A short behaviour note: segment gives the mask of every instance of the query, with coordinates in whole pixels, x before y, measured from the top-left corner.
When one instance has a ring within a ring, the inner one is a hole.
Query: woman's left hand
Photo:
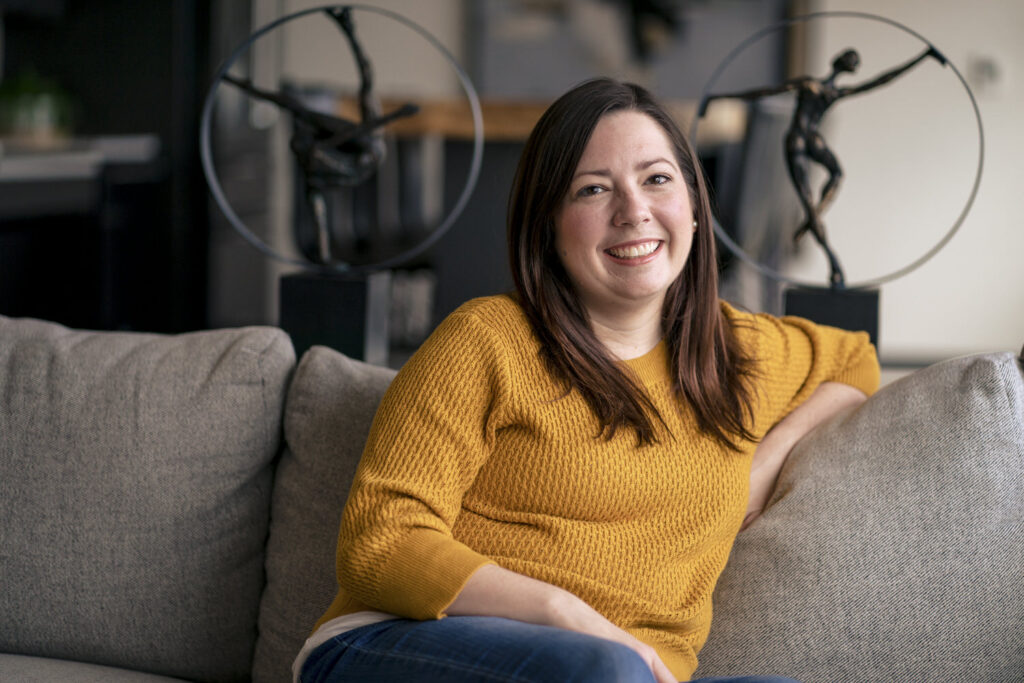
[[[809,398],[773,427],[765,436],[754,452],[750,480],[750,490],[746,515],[741,527],[741,531],[749,526],[762,512],[769,499],[780,471],[794,445],[813,428],[847,408],[858,405],[868,398],[863,392],[849,385],[833,382],[825,382],[818,387]]]

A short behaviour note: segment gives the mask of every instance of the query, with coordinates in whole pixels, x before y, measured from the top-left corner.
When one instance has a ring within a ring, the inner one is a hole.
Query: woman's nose
[[[641,193],[635,190],[625,190],[617,192],[615,212],[613,218],[614,225],[621,227],[636,227],[650,220],[650,211]]]

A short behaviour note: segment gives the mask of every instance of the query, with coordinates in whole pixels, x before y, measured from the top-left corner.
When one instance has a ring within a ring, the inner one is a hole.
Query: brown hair
[[[734,450],[734,438],[753,439],[748,425],[752,414],[752,399],[747,379],[752,373],[753,361],[740,347],[718,301],[717,267],[710,202],[704,176],[693,150],[667,112],[640,86],[603,78],[583,82],[559,98],[544,113],[526,142],[513,184],[508,215],[507,235],[512,274],[521,305],[542,345],[542,356],[552,372],[581,394],[595,412],[605,436],[610,438],[620,426],[635,428],[640,445],[657,442],[652,417],[665,424],[649,397],[610,355],[589,326],[586,313],[554,248],[554,219],[591,134],[602,116],[620,110],[634,110],[650,116],[668,135],[691,196],[697,227],[688,261],[666,295],[662,313],[662,324],[672,365],[674,391],[693,409],[699,428]]]

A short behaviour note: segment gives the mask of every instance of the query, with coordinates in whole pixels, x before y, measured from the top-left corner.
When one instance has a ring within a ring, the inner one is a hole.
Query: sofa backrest
[[[296,360],[289,338],[278,329],[261,327],[201,332],[171,336],[135,333],[74,331],[50,322],[0,318],[0,651],[91,662],[201,681],[239,681],[249,677],[256,636],[257,609],[264,582],[264,544],[268,527],[272,466],[280,447],[282,402]]]

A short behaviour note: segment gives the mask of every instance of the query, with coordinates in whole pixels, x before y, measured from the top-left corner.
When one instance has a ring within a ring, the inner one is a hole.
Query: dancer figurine
[[[250,79],[225,74],[222,79],[252,96],[272,103],[290,112],[293,117],[293,132],[290,145],[303,174],[306,197],[316,228],[316,246],[299,245],[309,260],[322,264],[332,264],[331,243],[332,223],[325,194],[334,188],[358,186],[375,174],[384,161],[385,149],[382,128],[395,120],[414,115],[420,110],[416,104],[408,103],[387,114],[381,114],[373,93],[373,73],[371,65],[357,37],[350,7],[333,7],[324,10],[345,35],[357,66],[360,78],[359,101],[361,119],[359,123],[326,113],[312,110],[290,93],[268,91],[256,87]]]
[[[830,264],[830,280],[833,290],[845,287],[845,279],[841,266],[826,237],[822,216],[834,199],[843,175],[840,165],[819,131],[819,125],[826,111],[836,102],[845,97],[862,93],[883,85],[902,75],[927,58],[932,57],[944,66],[946,58],[930,45],[923,53],[906,63],[862,84],[844,87],[838,86],[835,81],[844,72],[854,73],[860,65],[860,55],[853,49],[845,50],[833,60],[831,74],[823,79],[806,76],[790,79],[778,86],[727,94],[708,95],[701,104],[698,116],[703,117],[710,101],[714,99],[737,98],[749,101],[793,91],[797,93],[796,108],[785,138],[785,148],[787,168],[807,218],[793,237],[797,239],[809,231],[825,251]],[[808,160],[818,163],[828,171],[828,178],[823,186],[819,201],[815,204],[808,178]]]

